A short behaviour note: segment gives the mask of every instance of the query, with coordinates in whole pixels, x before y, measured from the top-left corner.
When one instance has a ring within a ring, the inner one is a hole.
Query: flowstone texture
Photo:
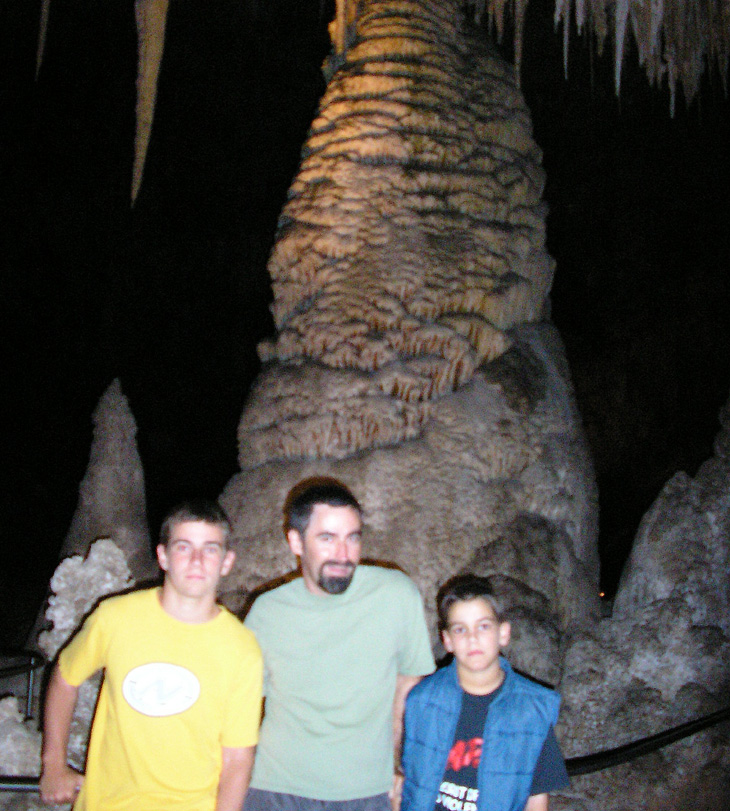
[[[366,0],[354,5],[347,51],[335,60],[339,67],[328,86],[302,152],[301,168],[289,191],[268,268],[272,279],[277,337],[259,346],[262,360],[275,362],[263,372],[255,396],[257,406],[246,410],[239,426],[241,468],[298,456],[339,457],[417,437],[430,418],[430,403],[467,383],[479,367],[509,350],[513,326],[542,320],[555,264],[545,249],[544,173],[525,102],[516,86],[513,70],[488,48],[476,29],[469,26],[455,0]],[[292,395],[300,385],[319,394],[314,401]]]
[[[592,475],[556,333],[549,326],[533,326],[513,331],[514,346],[502,367],[477,370],[471,381],[452,395],[434,402],[421,436],[392,448],[379,448],[341,460],[281,460],[245,471],[231,481],[220,499],[234,522],[234,543],[238,555],[235,569],[224,582],[229,603],[240,599],[242,592],[291,570],[295,562],[284,541],[281,509],[288,490],[299,480],[314,475],[333,475],[348,484],[361,500],[365,511],[365,557],[395,563],[415,579],[425,599],[433,638],[436,643],[434,601],[438,586],[452,573],[468,569],[496,576],[508,603],[516,606],[513,662],[532,674],[555,684],[561,671],[560,638],[592,625],[598,617],[597,561],[592,543],[595,515]],[[530,368],[529,385],[524,385],[526,366]]]
[[[450,575],[467,568],[496,575],[517,620],[513,658],[522,668],[547,681],[557,682],[562,668],[561,637],[592,625],[598,615],[597,507],[593,473],[575,406],[562,344],[547,319],[554,262],[545,249],[544,174],[526,106],[511,70],[483,41],[452,0],[366,0],[352,5],[345,52],[332,59],[333,74],[303,150],[301,168],[291,187],[270,260],[277,336],[259,347],[264,366],[238,425],[240,475],[228,485],[222,499],[234,518],[239,559],[227,586],[229,603],[241,603],[232,585],[249,589],[290,569],[294,563],[281,539],[281,507],[289,489],[301,478],[324,473],[343,479],[361,499],[366,509],[366,556],[400,565],[421,586],[436,643],[433,603],[437,587]]]

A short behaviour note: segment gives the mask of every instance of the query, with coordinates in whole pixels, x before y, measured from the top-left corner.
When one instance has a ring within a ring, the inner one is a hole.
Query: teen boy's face
[[[235,557],[235,552],[226,549],[225,535],[222,527],[202,521],[189,521],[173,525],[167,545],[157,545],[157,554],[159,565],[165,573],[165,584],[181,596],[191,598],[206,598],[215,597],[219,580],[231,570]]]
[[[442,641],[447,651],[454,654],[458,668],[473,673],[482,673],[499,668],[498,658],[501,648],[509,644],[510,634],[510,626],[508,622],[499,622],[492,606],[482,598],[455,602],[448,611],[448,626],[442,633]]]
[[[292,552],[299,557],[305,586],[310,592],[318,594],[339,594],[346,590],[351,581],[360,558],[362,522],[358,511],[349,506],[335,507],[325,504],[315,504],[303,537],[297,530],[288,530],[287,539]]]

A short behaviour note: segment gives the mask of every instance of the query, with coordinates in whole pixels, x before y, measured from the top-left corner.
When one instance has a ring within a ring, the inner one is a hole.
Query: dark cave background
[[[169,505],[189,495],[217,496],[237,469],[236,428],[249,387],[259,370],[254,345],[273,331],[266,263],[278,217],[324,83],[319,68],[330,47],[326,27],[335,5],[317,0],[175,0],[171,3],[154,125],[141,193],[133,210],[129,207],[134,124],[136,41],[132,1],[53,0],[44,60],[37,82],[34,75],[40,2],[11,0],[0,7],[1,220],[4,455],[0,516],[0,644],[21,645],[38,610],[73,513],[91,445],[91,414],[107,385],[118,376],[137,422],[152,533]],[[547,172],[548,246],[558,265],[551,299],[553,318],[563,337],[598,478],[603,589],[612,594],[641,517],[675,471],[693,472],[712,452],[719,410],[730,392],[730,106],[712,72],[688,110],[680,96],[671,119],[667,89],[650,88],[629,46],[620,99],[614,97],[612,58],[592,55],[588,41],[572,32],[568,80],[563,77],[562,33],[553,31],[550,0],[533,0],[527,14],[522,82]]]

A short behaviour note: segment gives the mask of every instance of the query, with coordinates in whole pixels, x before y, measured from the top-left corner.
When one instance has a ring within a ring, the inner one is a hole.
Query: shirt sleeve
[[[252,634],[242,662],[237,656],[236,661],[237,672],[233,682],[233,688],[226,699],[225,722],[221,734],[221,743],[222,747],[237,748],[253,746],[258,742],[258,734],[262,712],[262,685],[263,663],[260,649]]]
[[[403,636],[398,663],[398,671],[400,675],[415,676],[421,676],[433,673],[435,666],[429,636],[425,620],[423,601],[419,591],[411,580],[404,576]]]
[[[570,784],[564,760],[557,741],[553,727],[551,726],[544,743],[536,765],[531,786],[530,795],[542,794],[568,787]]]
[[[263,616],[261,611],[260,600],[260,596],[254,602],[244,620],[244,626],[253,632],[258,642],[264,637],[264,631],[261,620]],[[266,695],[268,683],[268,679],[264,658],[263,694]]]
[[[98,670],[104,667],[106,663],[108,636],[107,622],[105,620],[105,611],[102,603],[88,616],[79,630],[61,652],[58,661],[59,668],[62,676],[67,683],[73,686],[78,686]]]

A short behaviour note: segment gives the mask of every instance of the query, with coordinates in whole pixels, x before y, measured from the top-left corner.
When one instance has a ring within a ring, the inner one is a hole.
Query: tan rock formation
[[[158,570],[152,552],[147,520],[143,470],[136,443],[137,427],[119,382],[114,380],[102,397],[93,415],[94,431],[89,463],[79,490],[79,501],[60,554],[62,558],[77,554],[85,555],[94,541],[102,537],[112,539],[125,554],[133,577],[138,581],[156,577]]]
[[[595,542],[596,507],[591,465],[584,444],[558,337],[550,326],[526,326],[512,331],[513,347],[503,356],[504,362],[481,367],[457,392],[434,401],[419,437],[393,446],[373,449],[339,459],[288,459],[248,468],[230,482],[221,498],[235,525],[236,568],[226,581],[226,602],[239,608],[245,592],[290,570],[295,562],[283,540],[281,510],[286,494],[298,480],[314,475],[333,475],[348,484],[362,501],[365,511],[365,557],[394,562],[415,578],[424,596],[435,642],[435,590],[449,575],[466,568],[496,576],[509,604],[518,606],[513,660],[529,672],[556,683],[561,671],[560,638],[592,627],[598,617],[597,560]],[[323,386],[319,365],[302,364],[301,383],[308,386],[310,373]],[[299,404],[316,409],[315,399]]]
[[[509,328],[540,319],[552,277],[552,262],[545,249],[542,155],[531,137],[529,116],[510,69],[471,34],[455,3],[370,0],[361,4],[352,46],[326,92],[304,149],[302,164],[281,217],[279,236],[268,267],[273,281],[277,339],[260,347],[263,360],[279,363],[262,378],[254,396],[258,406],[245,413],[239,434],[243,469],[273,459],[305,455],[336,457],[418,436],[429,416],[430,402],[468,382],[479,365],[500,356],[510,345]],[[312,359],[321,367],[304,399],[327,392],[319,408],[306,414],[291,395],[309,384],[302,380],[301,363]]]
[[[137,427],[119,382],[115,379],[102,396],[93,415],[94,431],[88,466],[79,488],[79,500],[69,529],[59,555],[60,559],[78,555],[85,556],[94,542],[101,538],[111,539],[124,553],[133,578],[139,583],[158,577],[158,567],[153,556],[146,515],[146,505],[143,470],[136,443]],[[28,646],[36,647],[38,635],[45,625],[44,607],[40,612],[28,638]]]
[[[135,202],[141,186],[154,115],[160,66],[164,49],[165,32],[169,0],[135,0],[134,6],[138,45],[135,148],[132,178],[131,201]]]

